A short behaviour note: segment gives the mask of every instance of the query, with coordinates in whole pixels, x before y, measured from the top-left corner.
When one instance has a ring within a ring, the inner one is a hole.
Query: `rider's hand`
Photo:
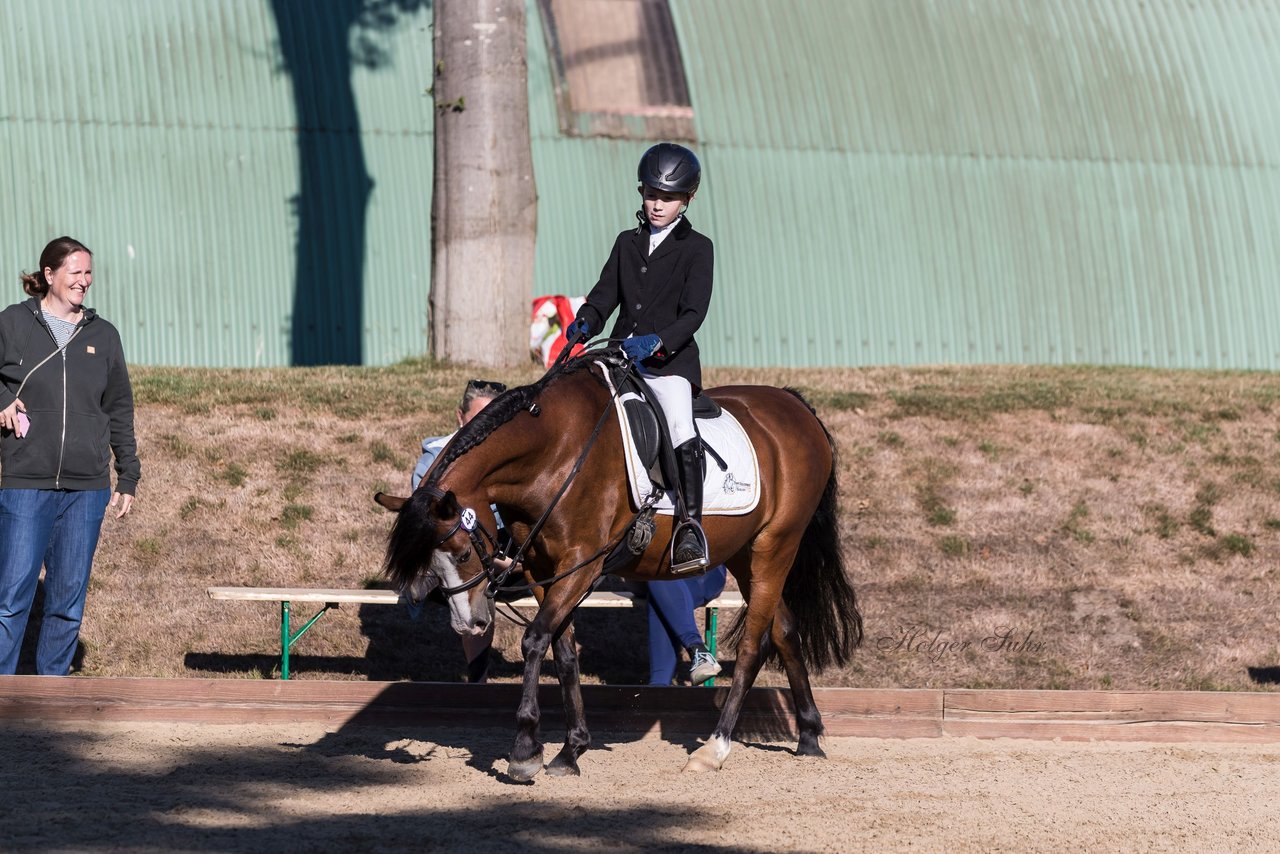
[[[566,340],[570,345],[580,342],[584,342],[589,339],[588,324],[584,319],[577,319],[569,325],[566,331]]]
[[[639,362],[657,352],[661,345],[661,341],[658,335],[654,334],[643,335],[643,336],[628,338],[622,342],[622,347],[627,356],[633,361]]]

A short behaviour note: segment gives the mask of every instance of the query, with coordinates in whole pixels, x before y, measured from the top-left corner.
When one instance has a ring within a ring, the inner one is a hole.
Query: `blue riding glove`
[[[622,348],[627,356],[633,361],[639,362],[653,355],[661,346],[661,341],[658,335],[654,334],[643,335],[643,336],[627,338],[622,343]]]
[[[588,325],[586,321],[582,319],[575,319],[566,330],[566,341],[571,344],[576,343],[580,340],[584,342],[589,339]]]

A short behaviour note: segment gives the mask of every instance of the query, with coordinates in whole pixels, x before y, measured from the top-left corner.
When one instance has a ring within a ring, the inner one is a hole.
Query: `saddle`
[[[674,448],[668,433],[667,422],[658,400],[642,377],[626,364],[609,363],[609,379],[615,389],[627,422],[623,428],[629,431],[642,463],[649,472],[652,484],[668,490],[675,490],[678,478]],[[703,440],[697,422],[718,418],[724,413],[719,404],[706,395],[699,393],[693,399],[693,412],[695,433],[710,457],[716,461],[723,472],[727,468],[723,458]]]
[[[595,364],[612,392],[623,438],[626,474],[633,504],[640,514],[615,551],[605,560],[604,573],[619,571],[647,549],[655,530],[654,515],[674,515],[674,495],[678,481],[675,454],[667,434],[665,415],[647,385],[631,368],[625,358],[607,355]],[[741,423],[707,395],[694,397],[695,431],[714,464],[707,465],[702,512],[706,515],[738,515],[753,511],[759,500],[759,467],[755,452]]]

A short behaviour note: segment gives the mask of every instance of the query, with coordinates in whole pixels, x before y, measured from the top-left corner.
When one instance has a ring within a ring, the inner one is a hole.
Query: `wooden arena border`
[[[0,721],[161,721],[218,724],[317,722],[335,728],[360,725],[512,727],[520,686],[511,683],[476,685],[439,683],[296,680],[169,679],[0,676]],[[960,736],[1107,741],[1280,743],[1280,692],[1160,692],[821,688],[814,690],[829,735],[892,738]],[[636,732],[663,735],[706,735],[711,730],[728,688],[700,689],[586,685],[583,690],[590,725],[595,732]],[[759,687],[750,693],[738,733],[741,738],[790,738],[795,734],[787,690]],[[548,683],[541,686],[545,734],[554,741],[561,724],[558,686]]]

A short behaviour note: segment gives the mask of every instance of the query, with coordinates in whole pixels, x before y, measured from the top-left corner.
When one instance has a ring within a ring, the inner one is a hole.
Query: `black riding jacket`
[[[672,233],[649,256],[649,230],[647,226],[619,233],[599,278],[576,317],[585,321],[592,336],[600,333],[606,320],[616,307],[620,312],[609,337],[617,338],[657,334],[663,343],[659,351],[641,363],[655,375],[679,375],[687,379],[697,391],[702,388],[699,351],[694,335],[704,321],[711,301],[713,277],[713,244],[709,238],[695,230],[686,215],[675,226]]]
[[[43,317],[38,299],[32,298],[0,311],[0,410],[12,404],[24,379],[21,396],[31,426],[23,439],[5,429],[0,437],[0,488],[20,488],[83,490],[111,488],[111,459],[114,454],[117,479],[115,491],[135,495],[141,466],[136,455],[133,397],[120,337],[114,326],[86,308],[74,336],[61,354]],[[36,368],[51,353],[52,357]]]

